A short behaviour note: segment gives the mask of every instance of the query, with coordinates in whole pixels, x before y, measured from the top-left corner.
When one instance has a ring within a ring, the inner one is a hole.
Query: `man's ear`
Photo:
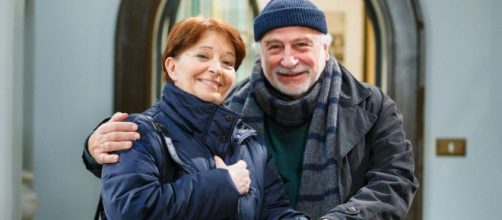
[[[170,79],[174,82],[177,80],[177,74],[175,70],[176,66],[176,61],[173,57],[169,57],[165,60],[164,64],[165,68]]]
[[[324,44],[324,49],[323,47],[325,54],[325,60],[328,61],[330,57],[329,50],[329,44],[325,43],[327,44]]]

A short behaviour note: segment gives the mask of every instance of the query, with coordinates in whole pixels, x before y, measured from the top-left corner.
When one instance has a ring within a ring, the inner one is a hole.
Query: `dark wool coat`
[[[333,209],[321,218],[332,219],[386,219],[404,219],[408,211],[418,187],[418,182],[414,174],[414,160],[411,143],[406,139],[403,127],[403,118],[395,103],[377,87],[358,82],[347,70],[342,67],[342,79],[338,113],[335,147],[338,181],[334,183],[324,183],[327,189],[332,188],[334,184],[338,189],[341,204],[332,204]],[[249,117],[241,114],[242,109],[241,105],[232,105],[232,101],[245,99],[252,94],[251,87],[249,80],[245,80],[234,87],[227,101],[230,108],[240,114],[245,121]]]

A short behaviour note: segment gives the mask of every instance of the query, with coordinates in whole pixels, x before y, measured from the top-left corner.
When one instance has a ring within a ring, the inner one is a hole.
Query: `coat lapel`
[[[366,99],[371,96],[370,90],[365,86],[352,77],[352,76],[346,69],[342,67],[342,88],[340,96],[340,106],[338,114],[336,142],[336,160],[339,161],[347,155],[354,147],[358,143],[362,140],[377,120],[377,116],[366,110],[362,107],[358,105]]]
[[[347,155],[347,153],[351,151],[353,147],[363,139],[365,135],[371,128],[377,119],[376,115],[369,112],[358,106],[339,107],[339,115],[336,140],[337,148],[335,149],[336,153],[336,160],[338,161]]]

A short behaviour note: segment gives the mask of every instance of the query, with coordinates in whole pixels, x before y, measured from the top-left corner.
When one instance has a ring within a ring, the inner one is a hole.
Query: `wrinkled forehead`
[[[283,42],[292,41],[303,40],[318,41],[323,34],[316,30],[307,27],[299,26],[288,26],[290,27],[285,27],[274,29],[268,32],[264,35],[260,41],[262,43],[273,41],[285,41]]]

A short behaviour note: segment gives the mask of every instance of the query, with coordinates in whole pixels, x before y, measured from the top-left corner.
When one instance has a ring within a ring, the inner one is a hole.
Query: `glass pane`
[[[373,84],[375,83],[375,39],[373,26],[366,13],[364,0],[333,0],[329,1],[321,0],[312,0],[325,14],[328,27],[328,32],[333,39],[330,49],[330,52],[335,55],[338,61],[348,69],[358,80],[367,82]]]

